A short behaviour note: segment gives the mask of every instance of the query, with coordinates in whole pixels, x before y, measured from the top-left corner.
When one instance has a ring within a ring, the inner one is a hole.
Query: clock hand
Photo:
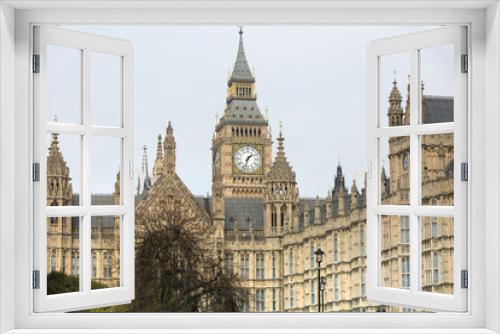
[[[250,159],[253,155],[251,154],[248,156],[247,157],[245,161],[245,170],[247,167],[248,163]]]

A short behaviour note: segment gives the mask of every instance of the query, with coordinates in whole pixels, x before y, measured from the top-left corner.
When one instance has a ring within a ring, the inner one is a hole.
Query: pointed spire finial
[[[148,162],[147,151],[147,147],[145,144],[143,147],[142,168],[142,171],[143,175],[145,178],[149,178]]]
[[[239,26],[239,34],[242,35],[243,33],[243,26]]]
[[[397,83],[397,71],[394,67],[393,72],[393,85],[395,86]]]
[[[57,114],[55,114],[54,117],[54,122],[58,122]]]

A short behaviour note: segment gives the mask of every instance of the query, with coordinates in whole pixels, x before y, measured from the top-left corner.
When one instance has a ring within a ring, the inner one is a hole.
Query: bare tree
[[[240,286],[236,275],[230,274],[223,270],[222,254],[218,254],[208,241],[211,228],[209,224],[201,223],[187,214],[183,214],[168,204],[160,207],[171,209],[144,212],[138,219],[141,229],[138,233],[138,240],[136,254],[136,297],[132,305],[132,311],[149,312],[237,312],[245,292]]]

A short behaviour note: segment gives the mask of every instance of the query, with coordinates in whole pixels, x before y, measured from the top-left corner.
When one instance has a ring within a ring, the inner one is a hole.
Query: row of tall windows
[[[260,137],[262,133],[261,129],[257,128],[241,127],[234,127],[236,128],[232,128],[232,135],[238,137]]]
[[[252,97],[252,89],[249,87],[237,87],[237,95],[240,97]]]

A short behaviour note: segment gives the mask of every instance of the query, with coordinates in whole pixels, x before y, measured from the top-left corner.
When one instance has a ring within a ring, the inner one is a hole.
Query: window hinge
[[[461,56],[461,72],[464,73],[468,73],[468,55],[465,54]]]
[[[462,162],[461,165],[461,181],[468,181],[468,163],[466,162]]]
[[[33,73],[39,73],[40,71],[40,55],[34,54],[32,60],[32,67]]]
[[[40,271],[38,270],[33,270],[32,283],[32,288],[35,289],[40,289]]]
[[[32,172],[32,178],[34,182],[39,182],[40,180],[40,164],[38,163],[33,163]]]
[[[462,270],[461,273],[461,288],[463,289],[467,289],[468,287],[468,271],[466,270]]]

